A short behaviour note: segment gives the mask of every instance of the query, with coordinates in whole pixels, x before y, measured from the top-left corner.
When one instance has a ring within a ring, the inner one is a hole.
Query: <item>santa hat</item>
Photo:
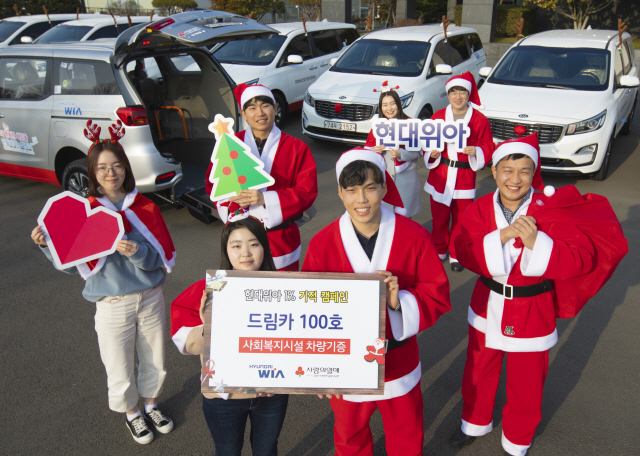
[[[234,94],[240,105],[241,109],[243,109],[245,103],[250,100],[258,96],[265,96],[271,99],[275,104],[275,99],[270,89],[262,85],[258,84],[252,85],[248,85],[244,83],[241,83],[233,90]]]
[[[336,169],[338,182],[343,169],[349,164],[355,161],[362,160],[370,162],[374,164],[382,171],[387,187],[387,192],[383,199],[384,202],[395,207],[395,212],[405,216],[407,212],[405,208],[395,183],[386,170],[386,164],[383,156],[373,151],[361,148],[356,148],[343,153],[336,164]]]
[[[454,76],[447,81],[445,85],[446,90],[447,94],[451,88],[456,87],[462,87],[466,89],[469,93],[469,103],[474,107],[480,109],[484,109],[484,107],[481,103],[478,92],[477,86],[474,78],[472,74],[468,70],[466,73],[459,75]]]
[[[532,134],[524,137],[518,137],[501,142],[497,147],[492,156],[492,161],[495,166],[501,160],[507,156],[513,154],[524,154],[530,157],[534,162],[535,166],[535,170],[532,183],[532,187],[536,190],[543,191],[546,196],[551,197],[555,192],[555,188],[551,186],[544,187],[543,181],[541,175],[540,152],[537,131]]]
[[[246,210],[236,202],[231,202],[227,201],[219,205],[221,206],[226,207],[228,211],[227,220],[227,224],[233,222],[237,222],[237,221],[245,219],[249,217],[249,211]]]
[[[395,87],[390,86],[388,80],[385,80],[382,84],[381,88],[379,89],[374,88],[372,92],[379,92],[383,93],[391,91],[394,91],[400,88],[397,84]]]

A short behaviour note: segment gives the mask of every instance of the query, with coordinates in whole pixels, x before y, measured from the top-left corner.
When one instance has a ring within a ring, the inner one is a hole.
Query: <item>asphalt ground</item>
[[[96,307],[82,298],[83,279],[58,272],[32,242],[29,235],[46,200],[61,190],[52,185],[0,176],[0,335],[0,455],[64,454],[69,455],[190,455],[213,454],[213,444],[201,411],[198,357],[180,355],[169,337],[169,304],[167,308],[166,363],[168,375],[159,404],[174,420],[176,428],[170,435],[157,435],[152,445],[136,445],[125,427],[124,417],[108,409],[106,375],[100,359],[93,319]],[[574,319],[558,321],[559,342],[551,351],[540,424],[529,455],[640,455],[640,366],[639,353],[640,247],[640,121],[637,116],[630,135],[616,141],[609,179],[601,183],[582,177],[545,176],[545,183],[557,186],[575,184],[581,192],[607,195],[620,220],[629,241],[630,252],[604,289]],[[501,455],[501,409],[506,401],[503,372],[494,414],[494,431],[463,450],[452,449],[446,441],[460,423],[462,403],[460,391],[467,341],[467,309],[476,277],[472,272],[453,273],[448,269],[453,310],[417,337],[421,353],[424,412],[424,455]],[[219,262],[220,223],[205,225],[190,216],[186,209],[178,210],[163,204],[162,210],[177,250],[177,265],[163,288],[167,304]],[[312,396],[292,396],[280,441],[281,456],[333,454],[332,433],[333,419],[328,401]],[[317,215],[301,228],[303,249],[316,232],[341,215],[344,209],[337,195],[334,162],[348,147],[301,138],[300,115],[293,115],[283,130],[304,140],[310,146],[317,163],[320,192],[315,204]],[[376,454],[384,454],[385,441],[381,419],[376,412],[371,422]],[[478,197],[496,189],[488,169],[478,173]],[[431,230],[428,198],[423,192],[423,211],[414,219]],[[243,455],[251,455],[247,429]],[[420,179],[425,182],[428,173],[421,162]]]

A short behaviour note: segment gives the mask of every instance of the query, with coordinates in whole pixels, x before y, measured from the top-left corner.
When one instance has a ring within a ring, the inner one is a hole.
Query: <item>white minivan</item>
[[[481,84],[480,95],[496,142],[515,137],[514,127],[521,126],[526,127],[526,134],[538,131],[542,170],[567,174],[590,174],[598,181],[606,178],[615,139],[620,134],[628,134],[635,109],[639,80],[631,36],[623,32],[621,42],[615,30],[553,30],[532,35],[513,45],[493,69],[483,67],[481,75],[489,78]]]
[[[111,38],[116,38],[121,33],[129,28],[129,18],[125,17],[116,17],[115,19],[109,15],[93,15],[92,19],[70,21],[59,25],[42,34],[35,42],[39,44],[48,44],[65,42],[84,41],[93,41],[98,39]],[[146,24],[151,22],[150,16],[132,16],[130,18],[132,25]],[[161,16],[154,16],[154,20],[164,19]]]
[[[30,43],[44,33],[58,25],[73,20],[94,18],[95,14],[50,14],[49,16],[42,14],[40,15],[20,16],[10,17],[0,20],[0,49],[5,48],[12,45]]]
[[[425,25],[381,30],[365,35],[351,45],[325,74],[310,86],[305,96],[302,118],[303,133],[313,138],[352,143],[364,144],[376,115],[380,93],[373,90],[379,90],[386,79],[393,86],[399,86],[397,92],[401,99],[404,112],[410,117],[425,119],[448,104],[445,88],[445,83],[452,73],[457,75],[469,71],[478,79],[480,68],[486,64],[485,53],[476,29],[450,26],[446,40],[441,25]]]
[[[270,28],[277,30],[278,34],[265,39],[239,40],[222,43],[213,49],[213,55],[237,84],[243,83],[264,85],[272,90],[278,106],[278,124],[283,123],[288,112],[301,109],[306,89],[329,69],[331,60],[339,56],[341,52],[360,36],[353,24],[324,22],[306,22],[306,32],[301,22],[289,23],[267,24]]]

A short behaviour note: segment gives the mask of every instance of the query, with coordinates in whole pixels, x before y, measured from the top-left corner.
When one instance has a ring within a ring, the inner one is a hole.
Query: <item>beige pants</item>
[[[101,357],[107,373],[109,404],[110,409],[117,412],[125,412],[134,408],[138,403],[139,397],[148,398],[155,398],[160,394],[166,374],[164,365],[165,357],[164,335],[165,321],[165,303],[161,286],[117,297],[106,297],[96,303],[95,328],[97,333]],[[138,355],[138,376],[137,387],[134,377],[134,349]]]

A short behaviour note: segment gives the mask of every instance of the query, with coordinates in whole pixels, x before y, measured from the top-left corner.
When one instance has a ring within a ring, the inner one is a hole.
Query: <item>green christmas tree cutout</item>
[[[265,188],[273,185],[275,181],[269,174],[264,171],[264,163],[254,155],[246,144],[233,135],[233,119],[217,114],[213,123],[209,124],[209,129],[216,136],[216,143],[211,158],[212,168],[209,179],[213,186],[210,196],[212,201],[217,201],[238,195],[241,190],[248,190]]]

